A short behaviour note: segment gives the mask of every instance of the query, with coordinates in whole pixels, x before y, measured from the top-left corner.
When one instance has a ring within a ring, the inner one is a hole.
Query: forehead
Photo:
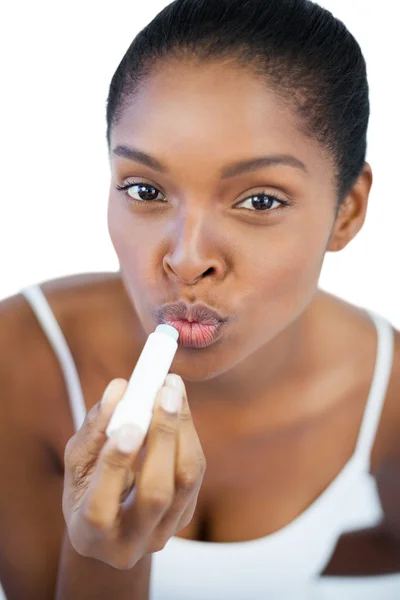
[[[134,145],[158,157],[176,157],[177,161],[190,160],[202,161],[205,166],[208,160],[216,168],[240,157],[270,154],[292,154],[304,163],[312,177],[326,179],[332,177],[332,167],[320,145],[299,130],[296,112],[277,93],[258,78],[238,67],[222,65],[194,66],[189,64],[176,63],[164,65],[156,70],[143,83],[124,111],[119,122],[111,131],[111,149],[118,144]],[[112,161],[117,158],[111,155]]]

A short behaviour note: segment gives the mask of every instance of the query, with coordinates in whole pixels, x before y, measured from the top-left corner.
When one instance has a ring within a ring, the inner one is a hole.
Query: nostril
[[[205,277],[210,274],[214,271],[214,268],[212,267],[211,266],[208,270],[203,273],[203,277]]]

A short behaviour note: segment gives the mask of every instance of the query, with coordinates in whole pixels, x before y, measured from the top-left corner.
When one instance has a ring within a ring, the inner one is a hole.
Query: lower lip
[[[221,335],[221,330],[223,323],[222,321],[217,324],[206,324],[195,322],[190,322],[186,320],[173,320],[167,319],[165,323],[172,326],[179,331],[179,345],[188,348],[204,348],[215,342]]]

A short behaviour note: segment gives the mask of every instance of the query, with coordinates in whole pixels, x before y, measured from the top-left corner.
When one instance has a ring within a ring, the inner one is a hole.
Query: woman
[[[400,570],[399,476],[400,426],[399,402],[400,370],[399,334],[386,319],[317,288],[325,253],[343,250],[363,227],[372,181],[371,166],[365,162],[369,104],[365,62],[358,44],[340,21],[309,0],[178,0],[165,8],[133,41],[111,81],[107,107],[107,136],[111,173],[108,219],[110,236],[121,266],[118,273],[79,276],[28,288],[1,303],[2,350],[1,465],[2,482],[0,578],[9,599],[190,599],[323,598],[326,578],[380,576]],[[126,429],[109,439],[104,432],[148,336],[161,321],[177,325],[180,347],[157,403],[148,435]]]

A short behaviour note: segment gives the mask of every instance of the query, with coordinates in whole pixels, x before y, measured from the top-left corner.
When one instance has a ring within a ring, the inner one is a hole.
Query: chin
[[[205,348],[191,348],[179,347],[172,364],[170,371],[182,377],[185,381],[192,382],[205,382],[213,379],[230,371],[241,360],[238,356],[234,358],[222,347],[221,340]]]

